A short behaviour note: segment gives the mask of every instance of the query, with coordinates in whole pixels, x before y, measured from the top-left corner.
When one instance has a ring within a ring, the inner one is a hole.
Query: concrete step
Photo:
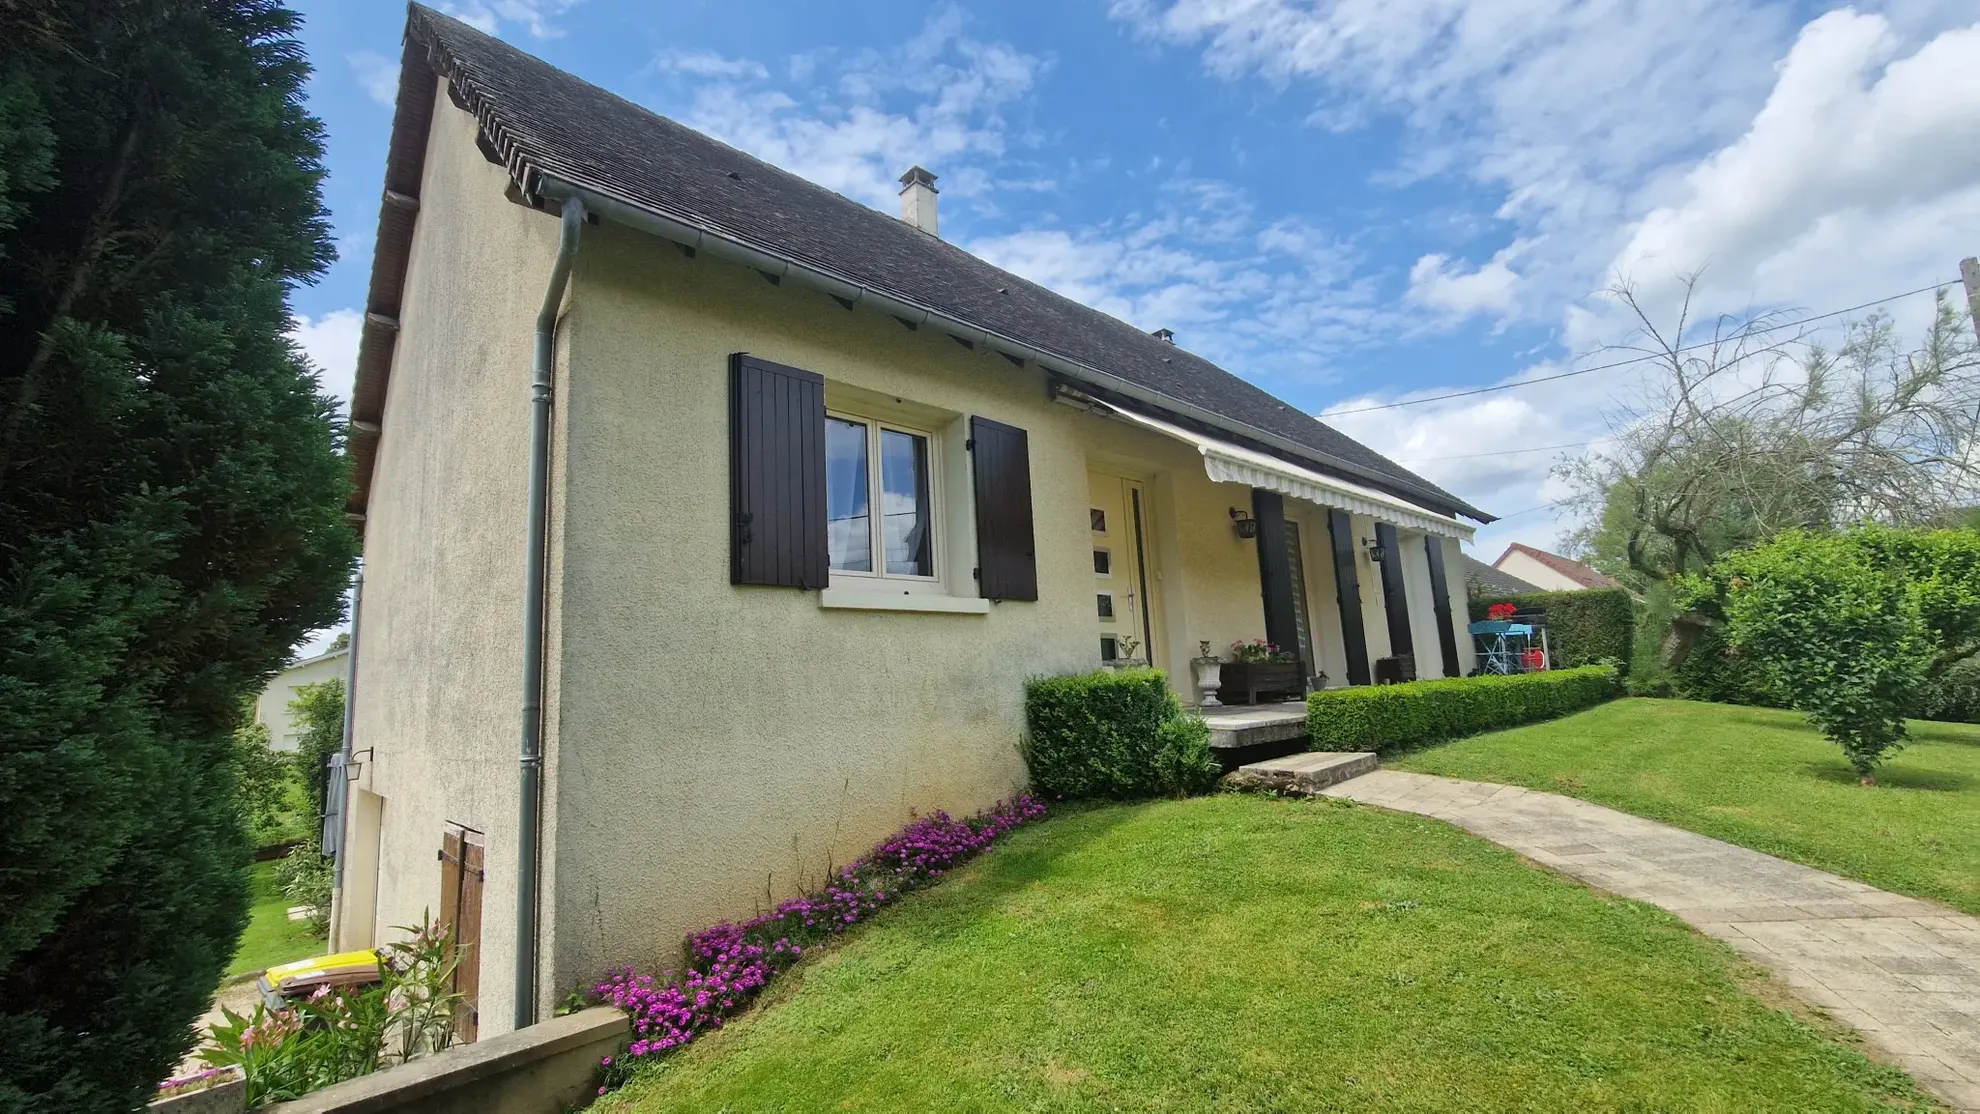
[[[1226,784],[1239,789],[1267,790],[1313,796],[1328,787],[1374,771],[1378,765],[1377,756],[1371,752],[1307,752],[1241,766],[1224,779]]]

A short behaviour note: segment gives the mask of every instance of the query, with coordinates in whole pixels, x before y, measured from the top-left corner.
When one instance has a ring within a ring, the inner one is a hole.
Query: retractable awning
[[[1107,408],[1113,414],[1195,447],[1202,455],[1208,477],[1217,482],[1238,483],[1365,515],[1399,526],[1469,541],[1476,528],[1381,491],[1315,471],[1208,435],[1197,433],[1155,418],[1118,407]]]

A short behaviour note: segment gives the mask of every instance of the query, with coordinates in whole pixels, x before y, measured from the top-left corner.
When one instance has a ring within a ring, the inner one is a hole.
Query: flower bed
[[[604,1059],[607,1087],[623,1080],[633,1062],[677,1049],[742,1011],[776,975],[798,961],[807,951],[909,893],[929,885],[1012,830],[1046,815],[1046,807],[1029,794],[1020,794],[978,816],[959,821],[942,812],[917,819],[847,867],[823,891],[781,903],[770,912],[740,923],[724,923],[691,935],[687,941],[685,970],[653,976],[627,968],[613,971],[593,989],[594,1000],[624,1010],[631,1019],[634,1038],[624,1057]]]

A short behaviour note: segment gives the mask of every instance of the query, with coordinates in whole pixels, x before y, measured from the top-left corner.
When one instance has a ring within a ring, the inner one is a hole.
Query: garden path
[[[1918,1081],[1960,1110],[1980,1114],[1980,918],[1580,800],[1546,792],[1391,770],[1381,770],[1323,789],[1323,795],[1440,818],[1602,890],[1662,907],[1770,969],[1805,1000],[1859,1031]]]

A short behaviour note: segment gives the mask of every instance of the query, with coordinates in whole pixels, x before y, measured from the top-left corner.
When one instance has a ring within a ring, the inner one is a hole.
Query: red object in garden
[[[1503,621],[1511,619],[1516,612],[1517,606],[1511,603],[1501,603],[1488,606],[1488,619],[1495,621]]]
[[[1530,649],[1525,651],[1523,655],[1526,668],[1529,672],[1543,671],[1546,667],[1546,659],[1545,652],[1540,649]]]

